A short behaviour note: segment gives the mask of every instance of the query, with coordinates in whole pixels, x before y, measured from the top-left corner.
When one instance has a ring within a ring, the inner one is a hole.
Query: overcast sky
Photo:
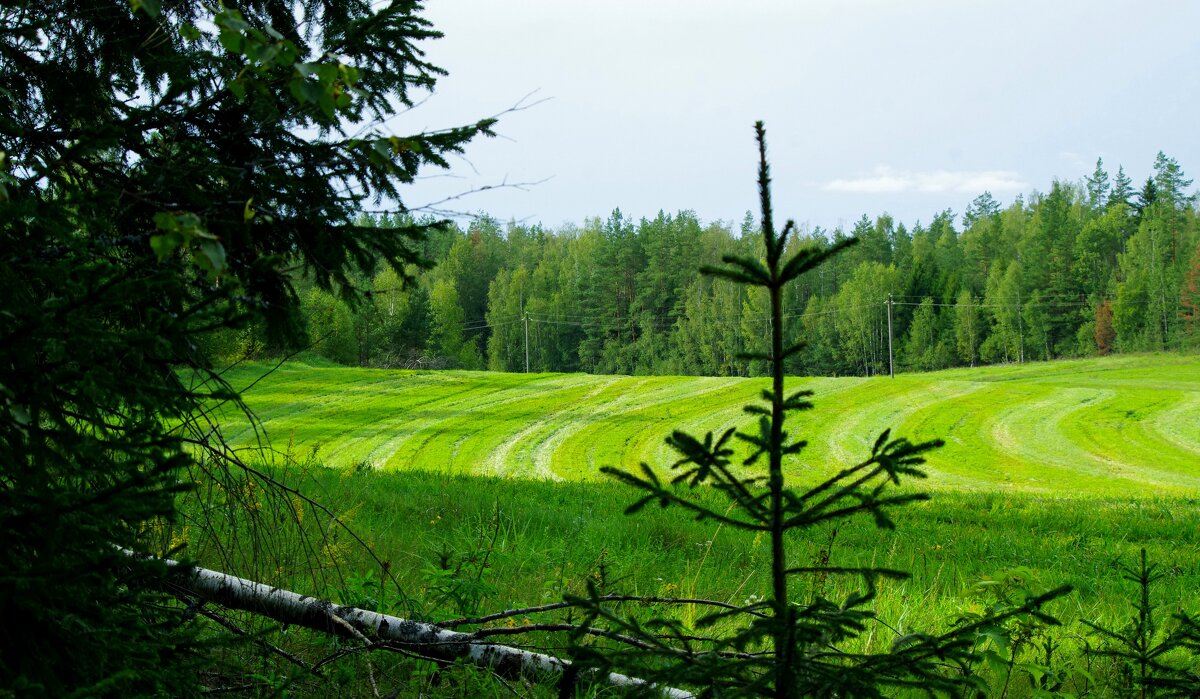
[[[1139,186],[1159,149],[1178,160],[1188,175],[1200,174],[1200,40],[1200,2],[1160,1],[752,0],[737,3],[702,0],[428,0],[425,14],[446,37],[426,44],[428,59],[450,71],[429,100],[388,125],[398,133],[467,122],[505,110],[533,91],[528,109],[502,116],[498,139],[472,144],[450,178],[425,179],[406,195],[408,206],[425,204],[469,188],[546,180],[535,186],[487,191],[447,204],[455,209],[551,226],[609,214],[616,207],[634,218],[691,208],[704,220],[740,221],[745,211],[755,210],[753,121],[767,122],[777,216],[828,228],[885,212],[910,225],[948,207],[959,213],[985,189],[1006,205],[1018,194],[1047,190],[1053,178],[1078,182],[1101,156],[1113,175],[1120,163]]]

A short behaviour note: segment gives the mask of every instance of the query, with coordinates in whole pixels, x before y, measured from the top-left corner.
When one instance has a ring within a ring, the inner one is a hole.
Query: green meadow
[[[740,408],[766,386],[757,379],[387,371],[322,365],[319,361],[237,367],[225,375],[244,395],[258,425],[227,405],[217,411],[224,435],[283,481],[324,503],[384,560],[400,586],[379,585],[379,563],[315,512],[291,502],[318,547],[280,546],[296,553],[296,566],[244,572],[265,581],[352,604],[379,604],[401,614],[444,619],[555,602],[566,593],[583,594],[589,582],[622,594],[701,598],[737,603],[768,593],[766,542],[672,510],[650,507],[631,517],[622,513],[636,494],[598,474],[600,465],[634,466],[645,460],[667,470],[672,460],[662,441],[675,428],[704,432],[748,423]],[[896,530],[879,530],[870,519],[859,518],[802,532],[788,548],[793,565],[886,566],[913,574],[907,581],[882,581],[873,605],[881,622],[858,640],[860,651],[881,650],[904,633],[938,630],[995,602],[1070,584],[1075,590],[1048,608],[1065,625],[1025,637],[1013,669],[980,668],[1012,697],[1033,692],[1022,663],[1050,667],[1065,679],[1061,690],[1089,696],[1120,696],[1124,674],[1113,660],[1082,656],[1083,648],[1104,646],[1083,620],[1120,628],[1130,620],[1139,590],[1121,575],[1144,548],[1163,574],[1151,591],[1163,625],[1180,609],[1196,613],[1200,571],[1200,358],[1157,355],[1081,360],[872,378],[795,378],[792,387],[813,389],[815,407],[792,424],[811,446],[787,466],[795,479],[814,480],[865,455],[880,431],[947,442],[929,458],[929,479],[902,486],[934,492],[932,500],[895,509]],[[842,599],[860,585],[851,579],[814,578],[801,593]],[[215,566],[230,562],[230,553],[195,541],[190,554]],[[566,621],[564,611],[511,620],[507,623]],[[670,610],[686,624],[704,611],[686,606]],[[563,640],[550,637],[536,642],[549,649]],[[243,533],[223,539],[250,541]]]
[[[813,390],[815,408],[788,424],[811,444],[787,465],[794,478],[813,480],[862,458],[882,429],[916,440],[943,438],[947,444],[929,458],[927,489],[1023,493],[1053,496],[1190,496],[1200,491],[1200,358],[1150,354],[868,378],[794,378],[789,388]],[[756,399],[767,384],[763,379],[391,371],[286,363],[244,394],[262,429],[256,430],[234,410],[222,410],[225,435],[235,446],[257,446],[309,456],[330,467],[574,481],[597,479],[600,465],[635,467],[642,461],[665,465],[673,458],[662,440],[676,428],[701,433],[748,425],[741,406]],[[270,368],[258,364],[237,368],[226,375],[235,388],[247,386]]]

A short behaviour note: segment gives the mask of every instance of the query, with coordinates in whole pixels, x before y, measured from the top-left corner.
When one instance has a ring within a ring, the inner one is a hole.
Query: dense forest
[[[872,375],[889,371],[889,332],[896,370],[916,370],[1122,352],[1196,348],[1200,341],[1195,329],[1200,301],[1200,228],[1191,183],[1175,160],[1159,152],[1152,175],[1136,190],[1122,168],[1111,179],[1101,160],[1083,183],[1054,181],[1049,190],[1002,206],[987,192],[977,197],[960,217],[948,209],[908,228],[887,215],[860,218],[851,230],[808,229],[792,246],[824,246],[852,235],[859,243],[788,290],[787,333],[806,339],[807,349],[790,360],[789,371],[798,374]],[[740,357],[770,336],[765,296],[700,275],[699,270],[729,254],[759,254],[758,223],[748,214],[738,227],[721,222],[705,223],[687,211],[634,221],[619,212],[555,230],[478,218],[465,229],[454,226],[430,234],[421,252],[436,265],[406,288],[392,269],[356,280],[369,301],[349,307],[312,284],[299,283],[311,337],[319,353],[339,363],[383,366],[644,374],[759,375],[765,367]],[[229,357],[270,353],[253,332],[224,336],[219,353]]]

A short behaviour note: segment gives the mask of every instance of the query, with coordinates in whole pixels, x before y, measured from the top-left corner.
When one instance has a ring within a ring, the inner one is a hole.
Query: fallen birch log
[[[300,626],[345,637],[388,643],[431,659],[451,662],[462,659],[504,675],[543,678],[547,675],[561,675],[570,668],[570,663],[556,657],[482,641],[467,633],[448,630],[434,625],[338,604],[212,570],[196,567],[190,577],[176,583],[195,596],[227,607],[263,615],[282,623]],[[647,681],[615,673],[599,678],[604,683],[620,687],[648,687]],[[677,688],[660,687],[660,695],[674,699],[692,699],[694,694]],[[168,565],[181,566],[177,561],[167,561]]]

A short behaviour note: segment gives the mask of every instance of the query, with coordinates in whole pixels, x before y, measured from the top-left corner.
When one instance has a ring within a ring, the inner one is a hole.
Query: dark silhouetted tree
[[[226,477],[229,463],[197,458],[212,435],[196,421],[207,400],[237,400],[237,395],[209,366],[205,341],[215,330],[244,328],[257,318],[275,343],[305,342],[295,278],[302,273],[319,289],[354,303],[362,297],[354,282],[388,265],[405,279],[429,224],[381,228],[359,220],[366,202],[391,201],[401,208],[401,189],[426,165],[441,166],[472,137],[489,131],[491,121],[430,133],[391,136],[372,127],[409,105],[442,71],[424,61],[416,43],[439,35],[418,15],[415,2],[249,0],[234,7],[194,2],[84,0],[6,3],[0,9],[0,147],[4,160],[0,213],[0,614],[0,693],[23,696],[188,695],[201,691],[185,622],[193,614],[157,593],[166,579],[165,567],[121,552],[170,554],[167,528],[175,512],[175,497],[190,483]]]

